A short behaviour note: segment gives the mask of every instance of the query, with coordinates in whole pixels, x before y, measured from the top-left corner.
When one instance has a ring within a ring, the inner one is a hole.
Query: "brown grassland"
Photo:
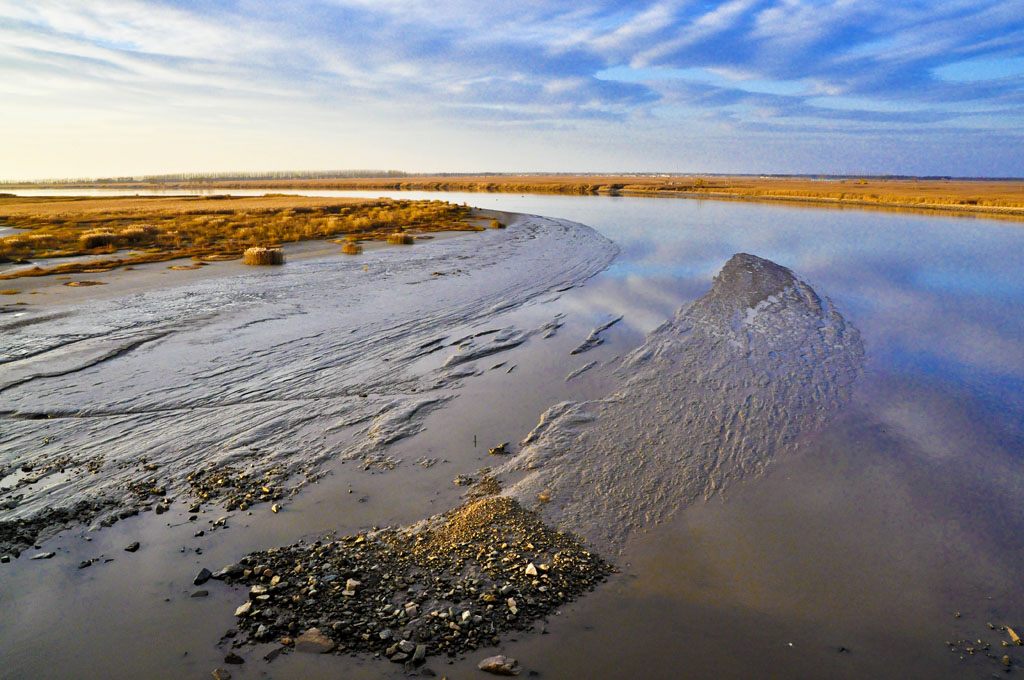
[[[107,270],[111,268],[186,257],[202,260],[239,259],[249,247],[274,248],[285,242],[342,237],[352,240],[388,240],[394,233],[457,230],[478,231],[484,228],[467,223],[470,209],[440,201],[398,201],[270,195],[259,197],[120,197],[116,198],[48,197],[26,198],[0,197],[0,224],[28,230],[21,233],[0,238],[0,261],[85,256],[94,256],[87,262],[72,262],[46,267],[35,267],[0,275],[0,279]]]
[[[876,207],[1024,218],[1024,182],[1013,180],[868,179],[851,178],[822,180],[807,178],[733,176],[527,175],[481,175],[477,176],[422,176],[399,178],[368,178],[216,181],[109,184],[103,186],[138,189],[263,189],[415,190],[652,196],[799,202],[813,204]],[[94,183],[76,186],[101,186]],[[60,185],[66,189],[77,185]]]

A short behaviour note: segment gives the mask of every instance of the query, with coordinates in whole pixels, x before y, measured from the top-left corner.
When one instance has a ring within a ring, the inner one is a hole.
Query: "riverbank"
[[[663,197],[720,200],[744,200],[795,203],[833,207],[850,207],[933,212],[1024,220],[1024,180],[829,178],[680,175],[503,175],[414,176],[401,178],[364,178],[283,180],[213,180],[197,182],[156,182],[41,184],[13,184],[0,187],[0,191],[53,188],[63,190],[105,188],[137,191],[262,189],[273,190],[334,190],[445,191]]]
[[[189,257],[196,261],[194,269],[212,262],[241,259],[247,248],[278,248],[284,243],[343,237],[352,254],[362,252],[361,242],[386,241],[410,245],[430,232],[481,231],[488,227],[467,208],[440,201],[409,201],[321,198],[282,195],[248,196],[215,195],[211,196],[144,196],[92,197],[84,196],[0,197],[0,223],[9,233],[0,235],[0,280],[61,274],[89,273]]]

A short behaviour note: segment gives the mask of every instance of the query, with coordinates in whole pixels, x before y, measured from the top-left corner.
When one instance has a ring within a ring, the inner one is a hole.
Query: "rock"
[[[1006,630],[1010,637],[1012,642],[1018,645],[1024,644],[1020,636],[1011,628],[1007,626]]]
[[[407,617],[411,619],[415,618],[418,614],[419,609],[417,604],[413,602],[407,602],[404,607],[405,613]]]
[[[38,553],[29,559],[35,560],[50,559],[55,556],[55,552],[44,552],[42,553]]]
[[[197,531],[196,531],[194,535],[196,537],[202,537],[205,535],[205,531],[201,529]]]
[[[330,652],[336,647],[336,643],[316,628],[310,628],[296,638],[294,647],[296,652],[317,653],[321,654]]]
[[[224,659],[225,663],[237,665],[243,664],[245,663],[244,659],[235,653],[231,652]]]
[[[140,542],[133,542],[123,549],[128,552],[136,552],[140,547]]]
[[[489,448],[489,455],[504,455],[510,452],[506,448],[509,444],[509,442],[505,442],[493,448]]]
[[[195,598],[199,598],[206,597],[210,594],[207,590],[198,590],[193,592],[190,597]]]
[[[252,602],[248,601],[236,609],[234,616],[239,617],[248,615],[250,611],[252,606]]]
[[[531,561],[525,569],[525,575],[534,577],[538,576],[538,571],[535,565]]]
[[[89,559],[91,560],[85,560],[79,563],[78,568],[79,569],[83,569],[88,567],[92,565],[93,564],[93,560]]]
[[[243,574],[244,568],[238,564],[229,564],[211,575],[212,578],[216,580],[222,580],[226,578],[238,578]]]
[[[277,513],[280,511],[281,507],[279,504],[275,503],[271,505],[271,509],[273,513]]]
[[[214,680],[231,680],[231,676],[230,672],[225,669],[221,668],[216,668],[212,673]]]
[[[4,563],[5,564],[10,562],[12,558],[8,555],[2,555],[4,556],[0,556],[0,563]]]
[[[194,579],[194,585],[202,585],[208,581],[212,576],[212,572],[204,567],[199,572]]]
[[[397,645],[399,650],[407,654],[411,654],[415,651],[416,645],[410,641],[403,639]]]
[[[412,662],[417,665],[424,663],[426,659],[427,646],[424,644],[418,644],[415,648],[412,658]]]
[[[1008,655],[1004,655],[1001,660],[1002,664],[1007,667],[1010,667],[1012,663],[1011,659]]]
[[[168,507],[163,504],[157,504],[154,509],[155,513],[159,515],[163,514],[168,511]]]
[[[486,658],[477,664],[479,669],[497,675],[514,676],[519,674],[519,669],[518,662],[513,658],[508,658],[502,655],[498,655]]]

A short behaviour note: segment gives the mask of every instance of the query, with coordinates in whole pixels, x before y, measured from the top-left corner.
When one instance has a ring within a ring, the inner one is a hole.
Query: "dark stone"
[[[133,553],[137,551],[140,547],[140,542],[133,542],[124,548],[125,551]]]
[[[235,653],[231,652],[224,659],[225,663],[237,665],[244,664],[245,660],[241,657]]]
[[[212,577],[212,573],[206,568],[202,568],[199,572],[194,579],[194,585],[201,585],[207,582]]]
[[[243,575],[244,569],[240,564],[229,564],[211,575],[212,578],[218,580],[222,580],[226,578],[237,578]]]

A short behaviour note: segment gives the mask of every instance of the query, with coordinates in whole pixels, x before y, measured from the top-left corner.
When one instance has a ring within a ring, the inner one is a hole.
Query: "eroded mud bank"
[[[0,325],[0,504],[6,542],[11,549],[31,544],[40,532],[79,522],[115,521],[118,514],[192,499],[218,501],[228,505],[283,499],[337,458],[358,459],[364,467],[397,465],[386,446],[421,429],[424,417],[459,394],[460,381],[482,369],[475,362],[557,329],[557,317],[536,329],[504,328],[497,316],[545,293],[577,286],[607,266],[617,251],[612,243],[584,225],[531,216],[506,229],[370,253],[358,258],[330,258],[294,263],[273,271],[258,271],[39,313],[5,315]],[[206,484],[212,470],[228,470],[224,484]]]
[[[525,441],[521,453],[501,470],[500,478],[513,479],[526,472],[507,492],[556,526],[572,528],[600,551],[616,552],[632,532],[668,516],[681,507],[763,469],[776,455],[794,447],[800,434],[819,428],[833,411],[850,397],[850,387],[860,370],[864,352],[859,334],[830,303],[786,268],[752,255],[736,254],[714,279],[711,291],[651,333],[643,344],[613,368],[621,386],[605,399],[553,405]]]

